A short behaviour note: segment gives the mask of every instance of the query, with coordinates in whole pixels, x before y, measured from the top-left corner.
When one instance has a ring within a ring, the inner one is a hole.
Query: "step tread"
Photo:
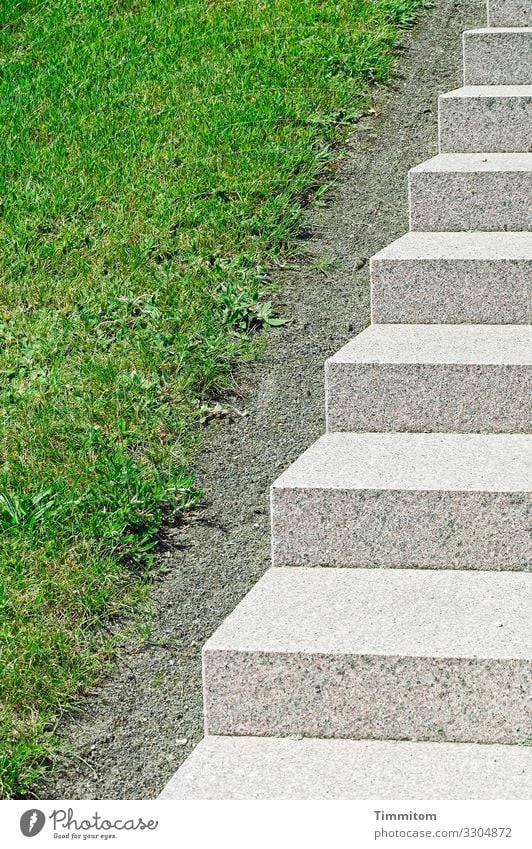
[[[476,34],[487,35],[493,35],[495,36],[516,33],[524,33],[532,37],[532,28],[524,26],[516,27],[505,26],[503,27],[488,27],[468,29],[464,31],[464,35]]]
[[[439,100],[460,99],[503,99],[528,98],[532,97],[532,85],[499,85],[465,85],[461,87],[439,95]]]
[[[532,153],[521,152],[505,153],[441,153],[410,169],[410,175],[425,173],[473,173],[506,172],[527,172],[532,171]]]
[[[532,606],[532,573],[471,572],[456,570],[431,571],[410,569],[391,570],[273,567],[265,574],[205,644],[204,652],[236,651],[242,652],[403,657],[532,659],[532,632],[529,613]]]
[[[348,363],[405,363],[428,364],[532,364],[532,325],[477,325],[413,324],[373,324],[345,345],[326,362],[331,364]]]
[[[532,794],[532,747],[459,743],[348,740],[338,739],[299,739],[264,737],[211,737],[204,738],[162,791],[159,799],[490,799],[528,799]]]
[[[523,231],[514,232],[508,231],[473,232],[463,231],[448,232],[444,231],[410,231],[381,250],[371,258],[371,262],[389,259],[440,259],[446,261],[455,259],[496,260],[532,260],[532,238],[529,232]]]
[[[524,434],[376,433],[333,433],[325,434],[300,456],[273,484],[272,490],[301,489],[386,490],[480,492],[530,492],[532,488],[532,436]]]

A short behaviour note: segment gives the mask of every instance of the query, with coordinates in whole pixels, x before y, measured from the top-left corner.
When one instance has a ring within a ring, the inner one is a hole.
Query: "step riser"
[[[524,85],[532,83],[532,31],[512,32],[494,30],[490,32],[471,31],[464,33],[463,47],[464,51],[464,85]]]
[[[528,432],[530,428],[530,399],[532,395],[532,371],[530,367],[518,365],[391,364],[361,364],[328,362],[326,368],[327,431],[492,432]]]
[[[473,172],[475,173],[411,171],[409,177],[410,226],[413,231],[502,231],[522,231],[531,229],[532,216],[530,199],[532,195],[532,171],[523,171]]]
[[[518,493],[318,489],[314,488],[274,488],[271,497],[272,525],[272,555],[274,565],[298,566],[387,567],[415,567],[435,569],[495,569],[518,570],[532,566],[532,557],[529,528],[532,503],[530,495]]]
[[[532,319],[532,265],[531,261],[439,259],[380,259],[371,261],[372,323],[450,323],[513,324],[530,323]]]
[[[489,26],[494,27],[521,27],[532,26],[532,5],[529,0],[488,0],[488,18]]]
[[[496,152],[528,152],[532,144],[532,97],[453,97],[441,96],[439,100],[439,145],[441,153]]]
[[[205,733],[232,735],[293,735],[327,737],[494,743],[521,743],[530,729],[530,691],[532,687],[532,664],[522,660],[433,658],[271,653],[205,650],[204,655]]]

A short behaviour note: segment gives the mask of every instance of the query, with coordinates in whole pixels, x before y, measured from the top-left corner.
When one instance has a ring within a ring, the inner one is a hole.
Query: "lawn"
[[[108,622],[137,609],[145,591],[153,552],[162,523],[198,501],[192,462],[206,409],[227,387],[236,364],[255,354],[254,333],[277,321],[268,298],[268,264],[283,252],[300,219],[302,206],[323,187],[346,128],[368,104],[368,87],[390,80],[394,42],[425,0],[116,0],[0,0],[1,217],[0,243],[0,796],[24,795],[54,750],[56,721],[99,675],[110,657]]]

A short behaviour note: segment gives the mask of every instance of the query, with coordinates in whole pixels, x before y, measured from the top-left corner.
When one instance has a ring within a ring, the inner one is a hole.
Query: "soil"
[[[394,87],[375,91],[372,111],[352,127],[346,155],[336,175],[337,181],[325,205],[309,209],[297,243],[296,260],[274,274],[280,286],[279,309],[292,323],[271,331],[262,357],[238,375],[239,392],[223,401],[234,413],[208,426],[196,465],[199,482],[207,493],[201,506],[169,532],[160,556],[163,568],[151,588],[156,613],[152,634],[148,642],[132,641],[121,653],[112,671],[75,714],[63,721],[60,733],[66,750],[34,793],[40,799],[154,799],[202,735],[201,646],[269,566],[269,487],[274,478],[324,431],[323,361],[370,323],[368,257],[408,230],[407,169],[437,153],[437,93],[461,86],[461,31],[486,24],[485,0],[437,0],[400,43]]]

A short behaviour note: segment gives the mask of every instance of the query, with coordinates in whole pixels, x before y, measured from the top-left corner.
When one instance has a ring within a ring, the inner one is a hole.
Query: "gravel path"
[[[485,26],[485,0],[438,0],[403,40],[395,88],[375,93],[375,113],[353,126],[348,153],[327,206],[311,210],[300,236],[301,255],[295,267],[280,272],[282,314],[292,317],[292,324],[271,332],[264,356],[240,375],[241,395],[227,402],[248,415],[227,418],[209,427],[197,466],[206,497],[202,506],[169,535],[164,553],[167,569],[154,585],[152,595],[158,613],[149,645],[130,645],[96,694],[87,699],[78,715],[64,723],[61,734],[70,753],[58,762],[48,780],[35,789],[37,798],[58,799],[154,798],[203,734],[200,653],[204,641],[269,566],[268,489],[274,478],[323,432],[323,361],[369,323],[369,288],[368,257],[407,230],[406,170],[437,152],[437,93],[461,86],[461,31],[471,26]]]

